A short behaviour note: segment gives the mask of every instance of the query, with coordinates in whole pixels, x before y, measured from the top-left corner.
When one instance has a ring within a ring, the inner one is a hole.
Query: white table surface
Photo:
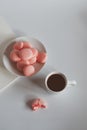
[[[48,55],[48,64],[55,67],[59,71],[66,73],[67,77],[70,79],[76,79],[77,83],[77,87],[70,87],[66,89],[61,93],[55,96],[49,94],[44,90],[39,85],[29,81],[29,78],[23,78],[18,80],[12,85],[0,94],[0,130],[59,130],[87,130],[87,72],[87,0],[13,0],[0,0],[0,13],[6,20],[10,24],[12,28],[22,31],[31,36],[35,37],[43,42],[47,49]],[[35,112],[32,112],[26,105],[26,101],[31,99],[35,97],[41,97],[48,102],[48,109]]]

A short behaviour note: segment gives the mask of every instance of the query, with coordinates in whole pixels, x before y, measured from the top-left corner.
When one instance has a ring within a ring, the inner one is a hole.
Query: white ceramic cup
[[[76,81],[75,80],[69,81],[66,76],[66,75],[60,72],[52,72],[48,74],[45,79],[45,84],[46,88],[49,92],[57,94],[58,93],[62,91],[68,86],[75,86],[76,85]]]

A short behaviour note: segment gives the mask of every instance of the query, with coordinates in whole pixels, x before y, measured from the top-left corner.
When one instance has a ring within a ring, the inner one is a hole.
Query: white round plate
[[[14,63],[9,59],[9,55],[12,49],[13,45],[15,41],[21,41],[19,40],[23,41],[27,41],[31,43],[33,47],[37,48],[38,50],[39,51],[46,52],[46,50],[43,44],[38,40],[34,38],[30,37],[22,36],[24,37],[18,37],[14,39],[8,43],[7,44],[7,45],[4,50],[3,57],[3,62],[6,69],[13,74],[17,76],[24,76],[22,72],[21,74],[21,72],[17,70],[15,63]],[[32,75],[34,75],[39,71],[41,70],[44,65],[45,64],[35,63],[34,68],[35,66],[35,73]]]

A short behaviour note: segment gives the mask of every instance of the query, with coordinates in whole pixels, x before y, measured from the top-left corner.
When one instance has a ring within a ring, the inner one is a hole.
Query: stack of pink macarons
[[[10,57],[11,61],[15,63],[18,70],[24,74],[25,76],[29,76],[34,75],[32,74],[36,71],[35,70],[34,64],[37,62],[43,64],[46,62],[47,58],[47,54],[44,52],[40,52],[35,48],[33,47],[31,43],[24,41],[18,41],[14,43],[12,51],[10,53]]]

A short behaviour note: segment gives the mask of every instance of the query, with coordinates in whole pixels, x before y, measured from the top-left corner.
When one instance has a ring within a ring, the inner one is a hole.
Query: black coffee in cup
[[[60,74],[53,74],[48,77],[47,81],[47,85],[49,89],[56,92],[61,91],[66,87],[67,83],[66,77],[62,74],[58,73]]]

